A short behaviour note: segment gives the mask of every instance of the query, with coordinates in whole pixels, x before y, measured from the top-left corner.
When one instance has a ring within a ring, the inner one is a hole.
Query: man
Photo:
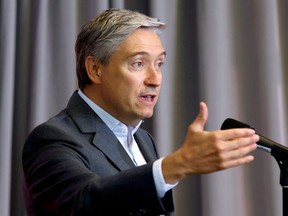
[[[23,166],[27,191],[27,207],[29,215],[139,215],[153,215],[168,214],[174,211],[171,189],[176,186],[179,181],[191,175],[209,173],[245,164],[251,162],[254,157],[248,154],[256,149],[256,143],[259,138],[252,129],[234,129],[222,131],[204,131],[204,126],[208,117],[208,109],[205,103],[201,102],[198,116],[189,127],[186,138],[178,150],[159,160],[152,137],[140,127],[142,120],[152,116],[154,107],[158,99],[162,78],[161,72],[166,53],[157,32],[164,28],[164,23],[136,12],[125,10],[111,9],[103,12],[84,26],[78,36],[76,44],[77,70],[79,85],[79,90],[73,94],[66,108],[56,116],[34,129],[26,141],[23,152]]]

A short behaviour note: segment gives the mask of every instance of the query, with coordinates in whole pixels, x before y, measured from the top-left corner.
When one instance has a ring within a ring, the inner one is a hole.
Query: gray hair
[[[141,13],[135,11],[115,9],[109,9],[104,11],[98,16],[91,20],[86,24],[83,27],[77,38],[75,47],[76,57],[76,68],[77,70],[78,84],[81,90],[88,84],[91,84],[91,81],[88,76],[85,66],[85,61],[88,56],[94,56],[100,63],[104,65],[109,63],[109,59],[117,49],[122,42],[129,37],[129,35],[139,28],[147,28],[155,30],[161,30],[165,28],[165,23],[159,21],[158,19],[149,17]]]

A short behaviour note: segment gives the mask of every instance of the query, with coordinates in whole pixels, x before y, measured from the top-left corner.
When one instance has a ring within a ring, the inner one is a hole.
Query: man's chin
[[[149,115],[147,115],[141,119],[143,120],[152,118],[153,114]]]
[[[140,119],[144,120],[147,119],[151,118],[153,116],[153,112],[148,112],[150,113],[143,113],[139,115]]]

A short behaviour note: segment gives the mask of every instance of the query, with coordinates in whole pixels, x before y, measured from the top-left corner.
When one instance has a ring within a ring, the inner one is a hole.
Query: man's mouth
[[[156,96],[157,95],[143,95],[139,97],[141,98],[141,100],[149,102],[153,102]]]

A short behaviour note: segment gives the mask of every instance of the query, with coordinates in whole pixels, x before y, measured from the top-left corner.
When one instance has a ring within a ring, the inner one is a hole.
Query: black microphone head
[[[255,129],[250,126],[237,120],[231,118],[227,118],[223,123],[221,127],[221,130],[236,128],[248,128]]]

